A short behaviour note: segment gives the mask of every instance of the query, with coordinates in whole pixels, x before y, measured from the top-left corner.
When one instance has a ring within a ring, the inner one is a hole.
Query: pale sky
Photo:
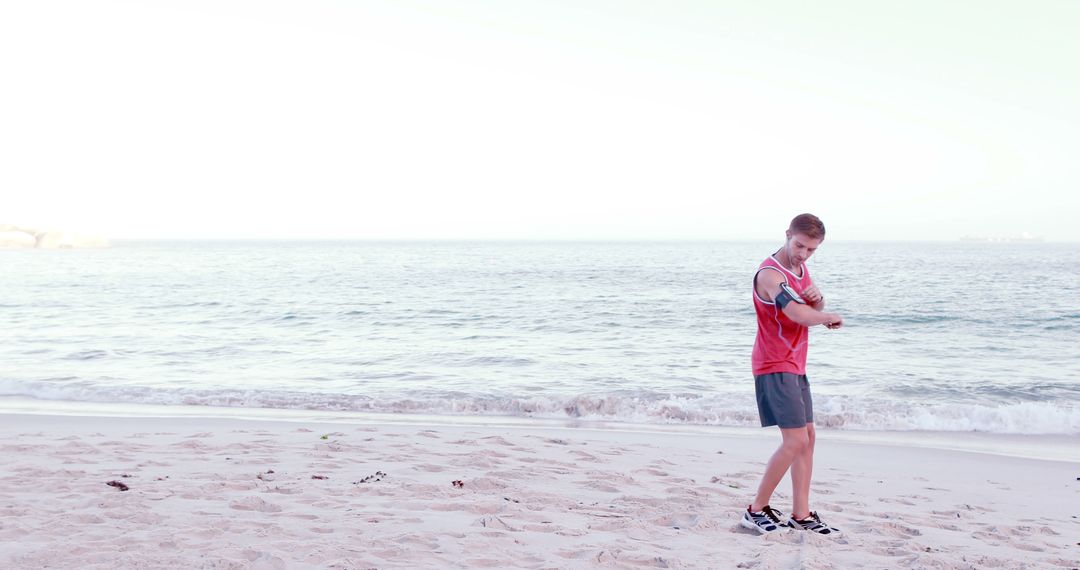
[[[640,239],[757,239],[778,237],[793,214],[810,211],[824,219],[831,239],[955,239],[963,235],[1015,235],[1025,231],[1052,240],[1080,241],[1080,64],[1080,1],[781,2],[580,0],[416,1],[55,1],[0,2],[0,222],[99,231],[112,238]]]

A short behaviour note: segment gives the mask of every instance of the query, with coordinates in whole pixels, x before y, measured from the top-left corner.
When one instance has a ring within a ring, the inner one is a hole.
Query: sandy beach
[[[775,440],[765,429],[732,434],[643,432],[552,427],[317,423],[194,418],[126,418],[0,414],[0,566],[7,568],[593,568],[1080,568],[1080,464],[870,442],[831,441],[827,432],[819,442],[812,505],[845,533],[833,538],[792,531],[760,536],[737,525]],[[788,512],[787,480],[774,505]]]

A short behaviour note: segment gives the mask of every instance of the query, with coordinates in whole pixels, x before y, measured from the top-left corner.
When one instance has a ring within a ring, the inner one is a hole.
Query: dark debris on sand
[[[355,485],[363,483],[376,482],[380,481],[388,476],[387,474],[381,471],[377,471],[375,474],[367,476],[362,479],[358,481],[351,483]]]

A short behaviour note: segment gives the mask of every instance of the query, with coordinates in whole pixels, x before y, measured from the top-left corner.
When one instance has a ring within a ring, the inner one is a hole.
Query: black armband
[[[800,295],[785,283],[780,283],[781,292],[776,297],[774,301],[777,306],[781,309],[784,309],[789,303],[794,302],[801,304],[806,304],[805,300],[802,299]]]

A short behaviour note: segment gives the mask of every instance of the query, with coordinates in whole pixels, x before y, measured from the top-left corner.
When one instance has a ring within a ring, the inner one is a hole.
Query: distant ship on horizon
[[[1012,243],[1016,242],[1021,243],[1040,243],[1046,241],[1041,237],[1035,236],[1027,232],[1023,232],[1018,236],[973,236],[969,235],[961,237],[959,241],[969,242]]]

